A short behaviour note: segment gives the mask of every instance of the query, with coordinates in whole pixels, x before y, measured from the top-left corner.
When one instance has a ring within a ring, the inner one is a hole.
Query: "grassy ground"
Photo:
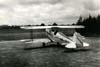
[[[1,30],[0,31],[0,41],[5,40],[3,41],[8,40],[15,40],[26,39],[30,39],[30,30],[18,29],[19,30],[13,29],[3,29]],[[33,38],[43,38],[47,37],[45,31],[46,30],[33,30]],[[68,30],[64,29],[63,28],[63,32],[62,29],[59,30],[62,32],[67,34],[65,35],[72,35],[74,31],[73,29],[66,29]]]
[[[30,38],[30,34],[29,32],[31,31],[27,30],[23,30],[25,31],[20,30],[14,31],[16,30],[0,30],[0,67],[100,67],[100,37],[96,38],[98,37],[90,37],[85,40],[91,44],[91,50],[83,51],[77,51],[73,52],[66,50],[68,49],[57,47],[52,47],[36,49],[28,50],[24,50],[25,45],[26,44],[18,40],[23,39],[28,39]],[[32,31],[34,32],[33,37],[36,38],[41,38],[46,37],[44,32],[41,32],[40,34],[39,30],[37,31]],[[64,30],[66,31],[61,31],[65,33],[67,34],[65,35],[69,34],[68,31]],[[73,31],[70,31],[70,33],[73,33]],[[15,41],[11,41],[12,40],[16,40]],[[9,40],[10,40],[10,41],[6,41]]]
[[[15,40],[26,39],[30,39],[31,38],[30,33],[26,32],[24,33],[4,33],[0,34],[0,41],[3,41],[1,40],[5,41],[6,39],[6,41],[11,40]],[[33,38],[42,38],[46,37],[45,32],[40,32],[42,33],[36,32],[34,33],[33,34]]]
[[[91,44],[91,50],[83,51],[74,51],[76,52],[72,51],[74,52],[71,51],[71,52],[63,48],[57,47],[39,48],[41,49],[24,50],[24,48],[25,44],[23,42],[17,41],[1,41],[0,44],[0,67],[100,67],[100,38],[90,37],[92,38],[87,38],[87,40],[85,40]]]

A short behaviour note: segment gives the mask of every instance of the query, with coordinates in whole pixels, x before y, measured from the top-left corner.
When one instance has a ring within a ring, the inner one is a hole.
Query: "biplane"
[[[23,41],[28,44],[25,48],[27,49],[32,48],[44,47],[53,45],[56,46],[61,46],[68,49],[84,49],[89,47],[91,45],[83,40],[86,38],[84,37],[78,33],[76,32],[74,32],[73,36],[71,38],[67,36],[63,33],[57,30],[54,29],[57,28],[74,28],[72,29],[79,28],[84,28],[84,26],[30,26],[26,27],[24,26],[20,28],[25,29],[31,29],[29,30],[38,29],[45,29],[45,32],[48,38],[46,39],[32,39],[29,41]],[[32,31],[31,34],[33,33]],[[52,29],[53,27],[53,31]]]

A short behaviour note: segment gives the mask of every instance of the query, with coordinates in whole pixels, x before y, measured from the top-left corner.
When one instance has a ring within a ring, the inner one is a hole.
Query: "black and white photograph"
[[[100,0],[0,0],[0,67],[100,67]]]

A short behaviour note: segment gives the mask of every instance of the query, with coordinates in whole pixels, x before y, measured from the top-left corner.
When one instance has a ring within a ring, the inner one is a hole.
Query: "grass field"
[[[39,48],[41,49],[24,50],[25,43],[24,45],[24,43],[19,41],[20,40],[12,41],[1,41],[0,44],[0,67],[100,67],[100,38],[94,37],[90,37],[85,40],[91,44],[91,50],[83,51],[69,51],[63,48],[57,47]]]
[[[68,51],[67,49],[59,47],[53,47],[43,48],[28,50],[24,50],[25,45],[26,44],[18,40],[23,39],[28,39],[30,38],[30,34],[29,32],[31,31],[23,30],[25,31],[20,30],[14,31],[16,30],[0,30],[0,67],[100,67],[100,37],[87,37],[86,41],[90,43],[91,47],[91,49],[86,51]],[[33,35],[34,38],[44,38],[46,37],[45,32],[42,31],[40,34],[39,31],[32,31],[34,32]],[[65,32],[66,34],[70,34],[67,32],[73,33],[73,31],[62,31]]]
[[[15,40],[26,39],[30,39],[31,38],[30,35],[30,30],[18,29],[19,30],[13,29],[2,29],[4,30],[0,30],[0,41],[4,41],[7,40],[5,41],[11,40]],[[33,38],[43,38],[47,37],[45,31],[46,30],[33,30]],[[62,29],[59,30],[62,32],[67,34],[65,35],[72,35],[74,33],[74,29],[63,29],[63,32]]]
[[[15,40],[26,39],[30,39],[30,30],[23,30],[21,29],[22,30],[18,29],[20,30],[13,29],[15,30],[11,29],[10,30],[8,29],[9,30],[5,29],[4,30],[0,30],[0,41],[4,41],[7,40],[5,41],[11,40]],[[44,30],[43,32],[42,30],[40,34],[38,30],[37,31],[33,31],[33,38],[41,38],[46,37]]]

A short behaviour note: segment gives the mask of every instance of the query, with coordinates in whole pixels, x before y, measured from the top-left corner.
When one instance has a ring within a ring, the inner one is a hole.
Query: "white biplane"
[[[20,28],[25,29],[32,29],[30,30],[35,29],[45,29],[47,37],[49,38],[47,39],[33,39],[30,41],[23,41],[26,43],[31,44],[25,47],[26,49],[29,48],[35,48],[48,46],[53,45],[57,45],[55,46],[59,45],[57,46],[62,46],[69,49],[81,49],[88,48],[90,46],[88,42],[87,44],[84,40],[85,38],[78,33],[76,32],[74,33],[72,38],[70,38],[61,32],[57,30],[52,30],[52,28],[74,28],[72,29],[77,28],[84,28],[84,26],[34,26],[24,27],[24,26]]]

